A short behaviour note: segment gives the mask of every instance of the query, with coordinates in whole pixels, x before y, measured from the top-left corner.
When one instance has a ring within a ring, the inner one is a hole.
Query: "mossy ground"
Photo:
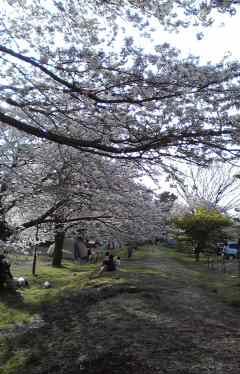
[[[13,327],[14,324],[17,325],[31,322],[34,317],[40,310],[42,305],[47,304],[54,303],[65,294],[76,291],[84,286],[87,281],[88,281],[89,275],[94,269],[94,265],[86,265],[83,267],[79,265],[68,262],[64,263],[63,268],[54,268],[44,261],[40,262],[37,276],[31,276],[31,263],[27,261],[27,264],[21,261],[20,263],[14,265],[12,269],[14,276],[24,276],[29,280],[30,288],[18,289],[17,292],[6,290],[1,291],[0,298],[0,328]],[[48,281],[51,283],[52,287],[48,289],[43,288],[44,281]]]

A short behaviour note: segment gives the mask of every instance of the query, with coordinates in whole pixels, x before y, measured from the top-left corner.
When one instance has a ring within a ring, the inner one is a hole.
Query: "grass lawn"
[[[98,285],[106,285],[112,283],[132,283],[137,282],[145,277],[150,275],[163,278],[174,279],[179,278],[179,274],[168,268],[164,269],[160,269],[151,265],[154,261],[163,261],[169,258],[174,260],[188,269],[188,277],[190,274],[192,284],[215,292],[220,297],[226,302],[232,305],[240,306],[240,279],[237,274],[223,273],[218,270],[208,270],[205,258],[196,264],[194,257],[188,254],[179,252],[172,249],[161,247],[146,247],[139,250],[134,254],[133,259],[136,262],[134,266],[134,273],[132,267],[124,266],[121,272],[121,276],[114,277],[102,276],[99,278],[92,278],[91,276],[99,265],[88,264],[84,265],[79,265],[69,261],[65,261],[62,268],[54,268],[44,259],[39,259],[36,277],[31,276],[31,262],[29,257],[25,262],[23,257],[13,264],[13,272],[14,276],[25,276],[29,281],[30,287],[13,292],[5,291],[0,294],[0,329],[13,327],[32,322],[37,318],[42,306],[57,302],[66,295],[73,294],[86,287],[95,287]],[[51,289],[43,289],[43,282],[48,281],[53,285]],[[120,252],[121,258],[126,258],[126,251]],[[144,262],[151,261],[150,266],[145,267]]]
[[[46,306],[59,308],[59,305],[67,298],[75,298],[82,289],[94,289],[99,286],[104,287],[111,285],[125,283],[127,277],[127,273],[122,277],[117,274],[104,274],[99,277],[95,276],[101,264],[86,264],[82,265],[76,264],[70,261],[64,261],[62,268],[54,268],[44,259],[38,261],[37,276],[32,276],[30,259],[19,258],[13,263],[12,270],[14,276],[25,276],[28,280],[31,287],[20,289],[16,291],[3,290],[0,294],[0,374],[17,374],[21,368],[25,366],[32,353],[21,349],[16,351],[12,348],[11,339],[11,331],[23,333],[29,329],[33,325],[41,327],[41,314]],[[43,288],[44,281],[49,281],[53,287],[47,289]],[[1,367],[1,361],[6,363]]]
[[[195,327],[192,331],[192,321],[202,320],[198,328],[204,327],[203,335],[199,339],[205,336],[210,329],[202,324],[205,318],[211,316],[203,310],[192,315],[200,300],[203,309],[206,305],[211,312],[217,312],[221,301],[240,307],[240,279],[229,273],[208,270],[206,261],[196,263],[193,257],[168,248],[151,246],[137,250],[131,260],[123,260],[120,272],[105,274],[98,277],[94,276],[99,265],[80,265],[65,261],[62,268],[52,268],[43,258],[39,264],[36,277],[31,276],[31,262],[17,261],[13,267],[13,274],[27,276],[31,287],[13,293],[5,292],[0,295],[0,374],[25,374],[62,373],[75,374],[143,373],[156,373],[143,367],[150,360],[150,367],[160,360],[160,364],[169,357],[169,366],[175,357],[176,352],[186,348],[186,355],[193,350],[188,358],[194,366],[199,354],[191,342],[193,332],[195,339]],[[169,346],[169,354],[162,356],[158,351],[159,347],[164,350],[167,342]],[[180,372],[184,372],[185,360],[181,363],[181,353],[178,363]],[[43,281],[50,281],[53,286],[49,289],[43,289]],[[111,363],[113,370],[105,372],[105,367]],[[126,259],[126,251],[122,251],[119,256]],[[220,319],[225,306],[219,311]],[[184,329],[186,320],[191,324]],[[81,369],[81,362],[85,364],[85,369]],[[193,295],[185,301],[184,296]],[[179,330],[178,338],[173,336]],[[125,349],[122,357],[120,349]],[[135,367],[128,367],[132,362]]]
[[[10,259],[12,264],[11,270],[14,276],[18,277],[22,276],[28,279],[30,286],[29,288],[18,289],[16,293],[8,290],[4,290],[0,292],[0,329],[11,328],[21,325],[33,322],[37,318],[38,320],[38,314],[45,305],[53,304],[58,302],[67,295],[73,295],[79,292],[83,288],[97,287],[99,285],[105,286],[109,284],[121,283],[127,281],[127,273],[121,277],[113,275],[109,277],[106,273],[100,277],[94,277],[100,267],[100,263],[96,264],[78,264],[71,261],[64,260],[61,268],[53,268],[48,258],[44,257],[38,257],[36,276],[32,276],[32,257],[28,256],[15,256]],[[116,251],[115,255],[120,255],[121,257],[127,257],[127,251],[123,249],[120,253]],[[49,281],[53,287],[47,289],[43,288],[44,281]],[[145,254],[144,250],[138,252],[137,257],[144,258]]]
[[[15,293],[8,290],[1,291],[0,296],[0,329],[13,327],[32,322],[37,318],[42,306],[48,304],[55,303],[65,295],[79,291],[81,288],[90,286],[90,275],[96,270],[96,265],[80,265],[65,261],[62,268],[54,268],[43,260],[38,265],[37,276],[33,277],[31,273],[31,265],[30,261],[24,262],[22,258],[18,263],[13,264],[12,271],[15,276],[23,276],[28,279],[30,286],[29,288],[18,289]],[[48,281],[51,283],[52,287],[48,289],[43,288],[44,281]]]
[[[173,259],[179,263],[185,266],[191,274],[192,280],[192,284],[210,291],[213,291],[220,299],[228,304],[233,306],[240,307],[240,277],[238,274],[237,264],[237,260],[233,260],[234,262],[227,262],[226,265],[227,271],[224,273],[221,269],[221,264],[215,264],[213,269],[208,269],[207,262],[206,258],[202,257],[200,261],[196,262],[193,255],[176,251],[176,250],[171,249],[164,252],[164,256],[166,256]],[[162,250],[159,254],[163,256]]]

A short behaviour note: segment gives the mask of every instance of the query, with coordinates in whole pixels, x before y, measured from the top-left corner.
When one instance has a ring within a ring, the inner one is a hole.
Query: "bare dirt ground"
[[[163,255],[163,257],[124,261],[119,274],[113,276],[125,281],[118,284],[94,287],[82,290],[74,297],[65,298],[57,305],[43,307],[42,314],[45,325],[40,328],[33,329],[9,341],[9,346],[13,352],[20,348],[27,358],[23,367],[17,373],[52,374],[129,374],[201,374],[236,374],[240,372],[240,328],[239,309],[230,307],[220,302],[215,294],[197,287],[192,281],[192,270],[177,262],[173,259]]]

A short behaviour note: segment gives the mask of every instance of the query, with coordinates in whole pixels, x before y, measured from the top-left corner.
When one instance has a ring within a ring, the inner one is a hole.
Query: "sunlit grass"
[[[13,267],[14,276],[23,276],[27,278],[31,287],[18,290],[16,292],[5,290],[0,293],[0,328],[7,328],[12,325],[30,323],[36,313],[38,313],[41,305],[46,304],[55,303],[67,293],[77,291],[85,286],[89,280],[89,276],[95,269],[97,265],[80,265],[69,262],[66,262],[62,268],[54,268],[47,264],[41,263],[37,272],[37,276],[31,276],[31,269],[28,269],[24,266]],[[43,287],[45,281],[49,281],[51,284],[51,288],[47,289]]]

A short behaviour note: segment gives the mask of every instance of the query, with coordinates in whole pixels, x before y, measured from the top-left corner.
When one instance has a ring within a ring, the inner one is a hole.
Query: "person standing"
[[[128,259],[129,258],[131,258],[133,254],[133,250],[135,249],[135,243],[133,242],[129,242],[127,246]]]

